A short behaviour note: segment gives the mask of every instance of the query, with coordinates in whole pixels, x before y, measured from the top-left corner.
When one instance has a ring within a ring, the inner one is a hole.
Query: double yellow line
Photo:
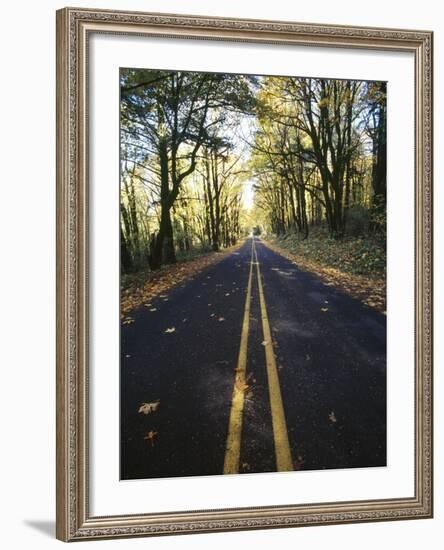
[[[247,367],[247,354],[250,318],[251,291],[253,274],[253,266],[256,265],[258,286],[266,365],[275,449],[277,471],[286,471],[293,470],[293,467],[284,410],[272,340],[261,276],[254,236],[252,242],[250,265],[239,353],[232,399],[224,464],[224,474],[239,473],[241,438],[244,402],[247,383],[246,371]]]

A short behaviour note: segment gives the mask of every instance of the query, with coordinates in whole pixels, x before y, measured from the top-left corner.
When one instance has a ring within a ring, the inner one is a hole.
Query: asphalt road
[[[386,466],[386,317],[327,285],[268,248],[258,239],[247,239],[242,247],[184,284],[138,308],[131,313],[133,324],[121,325],[121,479],[127,479],[276,471]]]

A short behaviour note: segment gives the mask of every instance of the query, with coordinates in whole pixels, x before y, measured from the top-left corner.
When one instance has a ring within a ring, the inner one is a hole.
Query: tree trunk
[[[173,230],[171,220],[170,210],[173,202],[169,188],[168,159],[167,144],[163,139],[159,145],[159,154],[161,178],[161,216],[159,230],[152,247],[149,260],[151,270],[156,270],[160,268],[163,261],[170,263],[175,263],[176,259],[174,245]]]
[[[131,271],[133,266],[130,252],[121,226],[120,227],[120,254],[123,270],[126,274]]]
[[[378,117],[378,124],[376,134],[373,143],[373,158],[374,158],[372,170],[372,185],[374,194],[372,204],[372,220],[370,226],[370,231],[379,231],[383,229],[381,220],[385,218],[386,200],[386,169],[387,165],[386,150],[386,115],[385,104],[384,102],[379,106]],[[381,92],[386,94],[386,83],[381,83]]]
[[[171,218],[170,209],[169,208],[165,208],[162,214],[161,223],[161,230],[163,226],[164,233],[163,242],[163,262],[167,264],[172,264],[177,262],[176,258],[174,242],[173,230]]]

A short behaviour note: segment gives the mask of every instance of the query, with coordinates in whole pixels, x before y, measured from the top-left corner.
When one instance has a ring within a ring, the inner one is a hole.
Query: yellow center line
[[[252,243],[250,265],[244,313],[241,336],[240,346],[236,371],[235,382],[233,390],[232,401],[230,416],[224,463],[224,474],[239,473],[240,451],[243,411],[244,405],[244,394],[246,386],[246,376],[247,354],[250,314],[251,292],[253,269],[253,260],[254,240],[253,238]]]
[[[261,274],[253,237],[253,246],[256,263],[261,315],[263,332],[266,364],[272,420],[275,448],[277,471],[289,471],[294,469],[293,466],[290,448],[283,404],[273,347],[272,337],[267,312],[266,304],[264,295]]]

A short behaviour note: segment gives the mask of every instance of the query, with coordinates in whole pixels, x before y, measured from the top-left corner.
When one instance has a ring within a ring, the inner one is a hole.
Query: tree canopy
[[[312,227],[324,225],[333,239],[340,239],[351,232],[385,237],[386,181],[386,83],[310,78],[280,77],[257,77],[242,75],[137,69],[122,69],[120,77],[121,107],[120,115],[121,147],[121,255],[123,270],[127,272],[145,268],[158,269],[163,263],[175,263],[178,254],[205,249],[219,250],[232,245],[241,237],[251,232],[270,232],[281,235],[293,232],[307,239]]]

